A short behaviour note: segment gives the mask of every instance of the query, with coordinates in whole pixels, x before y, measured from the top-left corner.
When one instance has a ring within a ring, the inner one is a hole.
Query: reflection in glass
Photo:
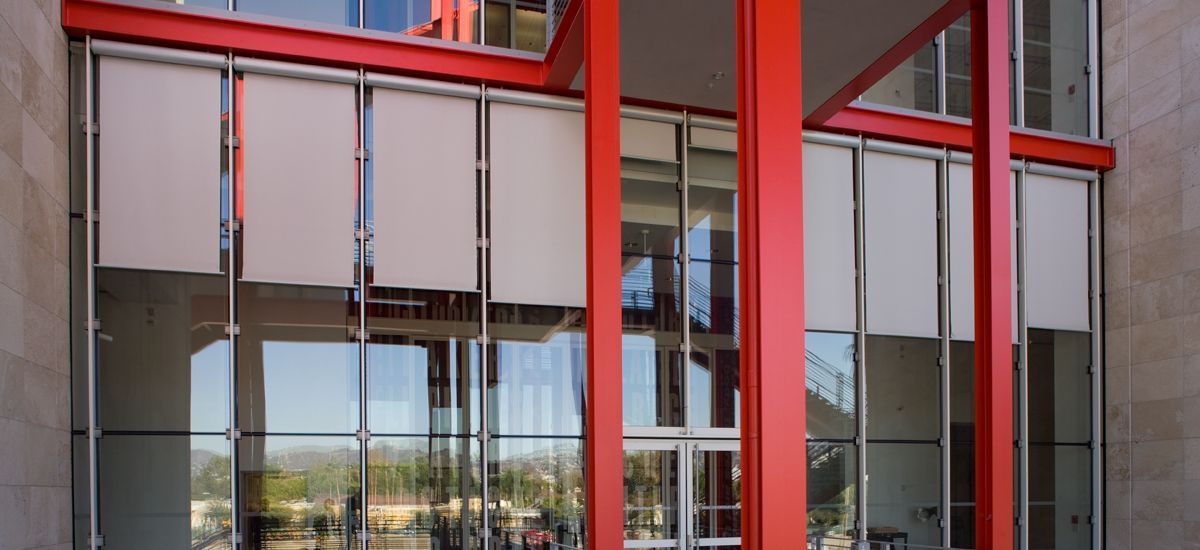
[[[73,524],[72,531],[74,536],[75,548],[84,548],[90,528],[90,491],[91,477],[90,473],[88,441],[87,435],[76,433],[71,436],[72,468],[72,480]]]
[[[863,101],[928,112],[937,112],[935,78],[935,55],[934,44],[930,42],[921,47],[922,48],[861,95]]]
[[[808,498],[808,516],[807,535],[820,535],[826,539],[828,547],[835,547],[832,541],[849,540],[852,536],[856,517],[857,485],[857,448],[854,444],[817,441],[809,441],[808,446]]]
[[[472,293],[403,290],[372,287],[367,302],[367,327],[370,337],[367,343],[368,393],[368,427],[374,434],[465,434],[478,432],[479,352],[475,339],[479,332],[479,296]]]
[[[302,433],[354,433],[358,428],[359,406],[358,369],[358,349],[354,334],[358,307],[350,291],[338,288],[306,287],[249,283],[241,283],[238,295],[241,335],[238,339],[238,419],[241,430],[249,432]]]
[[[740,451],[698,450],[694,452],[692,465],[693,531],[698,538],[735,538],[741,536],[741,480]]]
[[[182,4],[190,6],[200,6],[214,8],[223,10],[227,9],[227,0],[161,0],[175,4]]]
[[[229,352],[225,328],[228,323],[227,284],[223,276],[108,269],[97,269],[97,313],[103,322],[97,343],[98,363],[98,398],[101,425],[110,430],[141,430],[224,433],[228,426]],[[79,397],[86,404],[86,393]]]
[[[398,438],[373,436],[368,447],[368,480],[367,502],[368,524],[373,535],[372,546],[386,548],[436,548],[457,550],[480,547],[481,509],[480,465],[478,453],[472,439],[464,437],[412,437]]]
[[[582,548],[585,506],[582,440],[571,438],[540,439],[534,438],[496,438],[488,442],[489,513],[493,548],[533,548],[544,547],[551,542]]]
[[[940,388],[939,345],[938,340],[868,335],[866,339],[866,401],[864,408],[867,419],[867,437],[873,439],[936,440],[940,434]]]
[[[235,9],[240,12],[255,13],[301,20],[357,27],[358,23],[358,0],[306,0],[302,1],[288,0],[235,0]]]
[[[624,492],[625,496],[624,535],[625,540],[653,540],[676,539],[680,537],[678,521],[679,472],[678,453],[673,450],[626,450],[624,454]]]
[[[1024,40],[1025,123],[1027,127],[1079,135],[1088,135],[1088,99],[1087,0],[1025,0],[1023,4]]]
[[[711,150],[689,147],[688,152],[689,169],[688,188],[688,251],[690,260],[702,260],[732,262],[737,262],[737,161],[735,152]]]
[[[934,444],[868,443],[867,452],[867,539],[876,541],[903,542],[910,544],[934,546],[940,545],[939,521],[942,517],[939,509],[940,493],[940,448]]]
[[[243,498],[240,513],[247,548],[254,550],[278,548],[347,548],[357,543],[355,533],[360,515],[359,486],[360,473],[358,442],[352,437],[311,436],[244,436],[238,443],[239,488]]]
[[[856,435],[855,335],[843,333],[807,332],[805,337],[806,355],[806,378],[807,438],[852,438]]]
[[[489,410],[489,431],[494,434],[576,436],[583,434],[584,386],[586,352],[585,311],[578,308],[492,304],[489,308],[489,321],[492,343],[489,347],[491,370],[488,374]]]
[[[1029,449],[1029,531],[1030,549],[1080,550],[1091,548],[1091,451],[1084,445],[1031,445]]]
[[[432,8],[434,4],[426,0],[364,0],[364,28],[393,32],[415,36],[427,36],[438,38],[442,36],[441,25],[452,23],[452,18],[433,19]]]
[[[100,442],[100,482],[101,530],[105,537],[105,546],[115,548],[230,548],[231,503],[230,494],[230,463],[229,444],[224,436],[189,436],[107,435]]]
[[[516,2],[489,0],[486,5],[485,21],[486,29],[485,37],[488,45],[503,47],[535,52],[544,52],[546,48],[546,0],[524,0]]]
[[[951,24],[945,31],[945,76],[946,114],[968,118],[972,117],[971,104],[970,14],[968,13]]]
[[[1090,430],[1091,376],[1087,371],[1090,360],[1090,333],[1032,329],[1028,330],[1028,417],[1030,442],[1085,443],[1091,439]]]
[[[692,348],[689,361],[689,425],[697,427],[714,427],[731,428],[740,426],[740,360],[737,264],[693,261],[689,265],[690,312]]]

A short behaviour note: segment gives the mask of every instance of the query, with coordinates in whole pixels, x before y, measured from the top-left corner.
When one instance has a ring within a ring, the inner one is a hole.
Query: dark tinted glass
[[[928,112],[937,112],[935,77],[935,51],[932,42],[926,44],[915,54],[862,94],[863,101]]]
[[[1031,443],[1087,443],[1091,438],[1090,414],[1091,392],[1091,375],[1087,372],[1090,361],[1090,333],[1030,329],[1028,333],[1028,403],[1029,437]]]
[[[868,439],[935,441],[940,435],[940,386],[939,345],[938,340],[879,336],[868,336],[866,340],[866,392],[867,435]]]
[[[940,448],[935,444],[869,443],[867,449],[867,524],[866,539],[877,541],[932,546],[939,546],[941,541],[939,522],[942,517],[940,509]]]

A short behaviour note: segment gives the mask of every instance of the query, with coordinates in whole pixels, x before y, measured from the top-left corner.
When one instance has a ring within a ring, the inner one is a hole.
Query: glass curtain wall
[[[1089,67],[1090,34],[1099,30],[1088,28],[1089,10],[1096,9],[1093,0],[1010,0],[1010,47],[1014,52],[1014,59],[1010,65],[1010,104],[1013,123],[1031,128],[1084,136],[1092,135],[1097,129],[1090,126],[1092,104],[1099,98],[1088,98],[1095,70]],[[921,111],[969,118],[971,114],[970,77],[970,18],[969,13],[953,23],[933,42],[925,46],[861,96],[862,101]],[[1013,42],[1018,30],[1023,39],[1019,45]],[[1015,87],[1022,82],[1024,86],[1018,95]]]

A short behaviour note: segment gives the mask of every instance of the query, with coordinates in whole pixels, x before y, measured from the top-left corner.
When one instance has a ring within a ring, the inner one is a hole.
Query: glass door
[[[734,441],[627,440],[624,447],[625,548],[674,548],[680,550],[726,550],[740,547],[741,477],[739,443]]]

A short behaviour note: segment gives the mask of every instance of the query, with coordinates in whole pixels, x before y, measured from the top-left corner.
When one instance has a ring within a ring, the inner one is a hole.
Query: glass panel
[[[368,314],[367,327],[370,337],[367,342],[368,394],[368,425],[373,434],[465,434],[478,432],[479,347],[475,339],[479,332],[479,295],[471,293],[402,290],[371,287],[367,306]]]
[[[929,112],[936,112],[935,63],[935,50],[932,42],[926,44],[915,54],[874,85],[861,96],[863,101]]]
[[[303,433],[355,433],[359,425],[358,348],[354,336],[357,320],[358,306],[351,292],[346,289],[242,283],[238,295],[241,335],[238,339],[238,421],[242,430],[248,432]]]
[[[1031,329],[1028,332],[1028,408],[1029,440],[1033,443],[1087,443],[1090,439],[1091,375],[1087,371],[1090,360],[1090,333]]]
[[[83,220],[72,217],[70,221],[71,256],[70,261],[70,326],[82,328],[87,318],[86,261],[85,257],[86,243],[86,232]],[[71,428],[77,430],[86,430],[88,423],[88,351],[86,331],[81,330],[70,332],[71,389]]]
[[[435,4],[427,0],[363,0],[365,28],[401,33],[407,35],[440,38],[442,34],[441,26],[446,21],[441,18],[435,19],[432,9]]]
[[[624,454],[624,491],[625,497],[624,536],[625,540],[651,540],[678,539],[680,534],[678,500],[679,496],[679,456],[675,450],[626,450]]]
[[[227,0],[161,0],[175,4],[182,4],[192,6],[200,6],[225,10],[227,7]]]
[[[1089,522],[1091,511],[1091,469],[1090,450],[1084,446],[1044,445],[1032,445],[1029,449],[1029,513],[1030,517],[1029,530],[1030,548],[1034,550],[1061,550],[1086,549],[1091,547],[1091,528]]]
[[[951,24],[945,31],[945,42],[946,114],[968,118],[972,117],[971,108],[971,80],[970,17],[969,12]]]
[[[225,333],[228,317],[227,283],[225,277],[111,269],[97,269],[97,315],[104,321],[97,341],[100,424],[109,430],[138,430],[224,433],[228,426],[229,359],[228,337]],[[77,396],[86,403],[86,391]]]
[[[740,426],[740,370],[738,292],[738,266],[734,263],[722,263],[703,261],[692,261],[689,265],[689,305],[692,346],[689,362],[689,425],[696,427],[714,427],[731,428]]]
[[[115,548],[230,548],[230,522],[231,518],[229,442],[222,436],[186,436],[106,435],[100,442],[100,506],[103,511],[101,529],[105,537],[105,546]]]
[[[940,389],[939,344],[937,340],[878,336],[866,336],[866,391],[867,437],[873,439],[934,441],[940,436]]]
[[[840,548],[839,543],[844,543],[844,547],[849,547],[848,541],[853,537],[854,522],[856,518],[857,484],[857,448],[854,444],[811,441],[807,444],[808,454],[808,489],[807,504],[808,515],[807,536],[822,536],[826,543],[825,548]]]
[[[486,29],[486,43],[490,45],[536,52],[544,52],[546,48],[546,0],[521,0],[510,2],[489,1],[486,5],[485,21]]]
[[[682,341],[681,309],[678,256],[680,240],[680,194],[676,189],[677,165],[626,158],[622,162],[622,223],[623,261],[622,265],[623,349],[623,405],[625,426],[682,426],[682,378],[679,348]]]
[[[806,346],[807,428],[807,438],[853,438],[857,431],[855,411],[856,402],[855,335],[842,333],[807,332],[805,342]]]
[[[359,443],[353,437],[245,436],[238,442],[242,524],[247,548],[255,550],[274,548],[347,548],[357,543],[355,533],[360,513],[359,492]]]
[[[488,376],[489,408],[489,430],[492,434],[576,436],[583,434],[584,388],[586,350],[585,311],[578,308],[492,304],[489,308],[489,325],[493,342],[489,347],[491,358]]]
[[[689,259],[694,260],[737,262],[737,158],[734,152],[689,148],[688,218]]]
[[[583,440],[571,438],[544,439],[528,438],[498,438],[490,441],[488,454],[489,512],[493,548],[541,548],[551,542],[583,548],[584,505]]]
[[[867,517],[869,522],[866,535],[868,540],[887,542],[935,546],[940,545],[939,511],[940,489],[940,448],[934,444],[869,443],[867,450]]]
[[[86,435],[76,434],[71,437],[72,453],[72,474],[73,520],[74,549],[81,549],[87,548],[87,537],[90,530],[90,484],[91,480],[88,453],[88,440]]]
[[[1079,135],[1088,135],[1088,79],[1087,0],[1025,0],[1023,5],[1024,31],[1025,123],[1027,127]]]
[[[693,472],[693,534],[699,538],[734,538],[741,536],[741,484],[740,451],[729,451],[699,450],[694,453]]]
[[[386,548],[434,548],[459,550],[480,547],[481,509],[480,465],[477,446],[467,437],[379,437],[373,435],[368,447],[368,475],[367,510],[370,529],[374,536],[371,545]]]
[[[303,1],[287,0],[235,0],[235,9],[241,12],[256,13],[295,19],[356,27],[358,26],[357,0],[307,0]]]

